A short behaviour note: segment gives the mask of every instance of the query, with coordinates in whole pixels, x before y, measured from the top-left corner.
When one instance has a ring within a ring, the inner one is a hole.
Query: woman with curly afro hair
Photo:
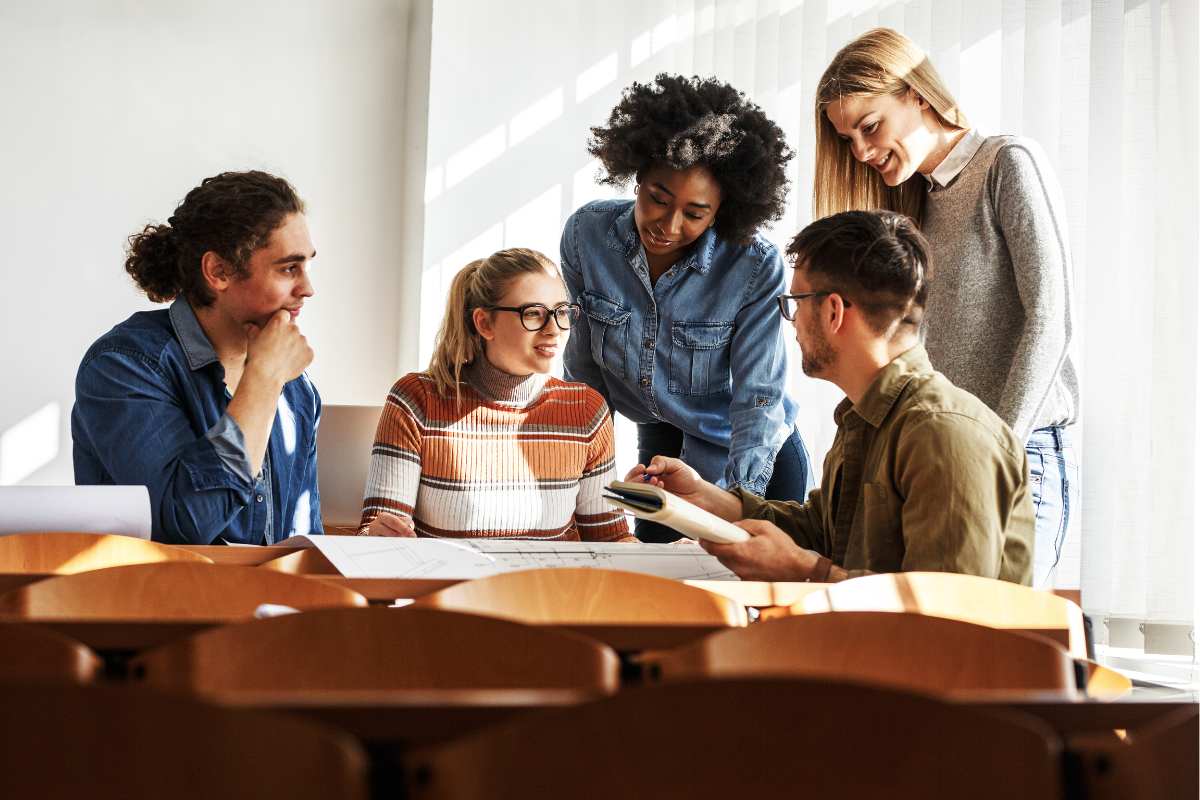
[[[638,424],[639,470],[656,455],[682,457],[708,481],[775,499],[803,499],[811,485],[808,453],[794,426],[797,406],[786,393],[787,353],[774,298],[785,291],[785,266],[777,248],[759,234],[760,227],[783,214],[787,187],[785,166],[791,155],[781,130],[737,90],[720,81],[661,74],[651,83],[629,85],[604,126],[592,128],[588,149],[604,166],[604,183],[620,187],[634,180],[634,201],[594,201],[577,210],[566,223],[561,243],[562,269],[572,296],[586,313],[568,341],[565,354],[566,376],[599,390],[614,409]],[[639,520],[636,534],[645,541],[671,541],[679,534],[661,526]]]

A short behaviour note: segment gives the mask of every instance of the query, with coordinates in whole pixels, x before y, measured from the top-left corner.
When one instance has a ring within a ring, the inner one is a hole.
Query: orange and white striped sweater
[[[602,488],[615,479],[613,424],[606,402],[590,387],[539,374],[523,377],[507,375],[482,358],[464,368],[461,408],[452,397],[439,396],[432,380],[426,373],[410,373],[395,383],[386,400],[377,431],[364,497],[361,531],[382,511],[411,515],[418,536],[445,537],[514,537],[567,541],[613,541],[630,537],[625,517],[602,500]]]

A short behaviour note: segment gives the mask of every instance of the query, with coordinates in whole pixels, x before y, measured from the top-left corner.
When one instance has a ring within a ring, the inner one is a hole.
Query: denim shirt
[[[305,374],[283,386],[261,473],[253,477],[241,429],[226,412],[230,398],[218,357],[188,302],[181,297],[167,309],[136,313],[95,342],[82,359],[76,381],[76,400],[71,417],[75,482],[80,485],[102,484],[145,485],[150,492],[153,540],[181,544],[241,543],[268,544],[291,535],[322,533],[317,475],[316,434],[322,403],[315,387]]]
[[[586,316],[572,331],[563,356],[568,379],[590,384],[606,398],[610,407],[637,423],[667,422],[684,433],[683,459],[708,480],[730,489],[740,487],[762,495],[770,479],[776,454],[793,428],[797,406],[786,393],[787,354],[775,297],[785,291],[785,268],[776,247],[758,235],[745,247],[721,239],[709,228],[686,254],[652,285],[645,253],[633,221],[633,201],[604,201],[587,204],[568,218],[561,242],[562,269],[572,298],[583,307]]]

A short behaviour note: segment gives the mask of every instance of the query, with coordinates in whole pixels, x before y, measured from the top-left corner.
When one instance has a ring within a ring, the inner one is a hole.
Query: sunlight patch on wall
[[[442,166],[437,165],[428,167],[426,177],[424,201],[427,206],[442,193],[444,181],[444,170]]]
[[[1000,66],[1002,62],[1001,32],[997,30],[960,51],[958,97],[972,97],[968,118],[971,124],[987,131],[1001,130],[1003,123],[1003,94],[993,89],[1001,83]]]
[[[572,182],[572,208],[578,208],[591,201],[596,200],[626,197],[626,193],[608,185],[598,183],[597,178],[602,172],[601,162],[597,159],[593,159],[583,167],[575,171]]]
[[[632,40],[630,60],[630,66],[635,67],[648,59],[651,53],[652,34],[651,31],[646,31]]]
[[[652,35],[652,52],[656,54],[675,42],[677,37],[677,17],[673,15],[662,20],[653,28]]]
[[[451,188],[469,176],[501,156],[506,149],[505,126],[499,125],[447,159],[445,170],[445,189]]]
[[[0,485],[14,485],[55,459],[59,453],[60,437],[59,433],[60,417],[60,406],[56,403],[49,403],[0,434]]]
[[[504,225],[504,247],[524,247],[539,250],[557,263],[559,259],[558,250],[561,207],[562,201],[562,184],[556,184],[506,217]]]
[[[514,146],[562,116],[564,100],[562,87],[552,91],[513,117],[509,124],[509,147]]]
[[[580,103],[606,86],[616,80],[618,73],[618,60],[616,52],[612,52],[579,74],[576,80],[575,102]]]

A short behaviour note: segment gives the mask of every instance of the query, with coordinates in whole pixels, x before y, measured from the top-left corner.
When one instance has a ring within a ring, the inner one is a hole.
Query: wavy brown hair
[[[266,245],[273,231],[280,226],[289,214],[305,212],[304,204],[287,180],[259,171],[222,173],[205,179],[188,193],[165,224],[150,224],[128,238],[125,268],[142,291],[154,302],[168,302],[182,295],[195,307],[208,306],[215,299],[201,272],[201,259],[206,252],[214,252],[228,264],[235,279],[248,277],[247,265],[253,252]]]

